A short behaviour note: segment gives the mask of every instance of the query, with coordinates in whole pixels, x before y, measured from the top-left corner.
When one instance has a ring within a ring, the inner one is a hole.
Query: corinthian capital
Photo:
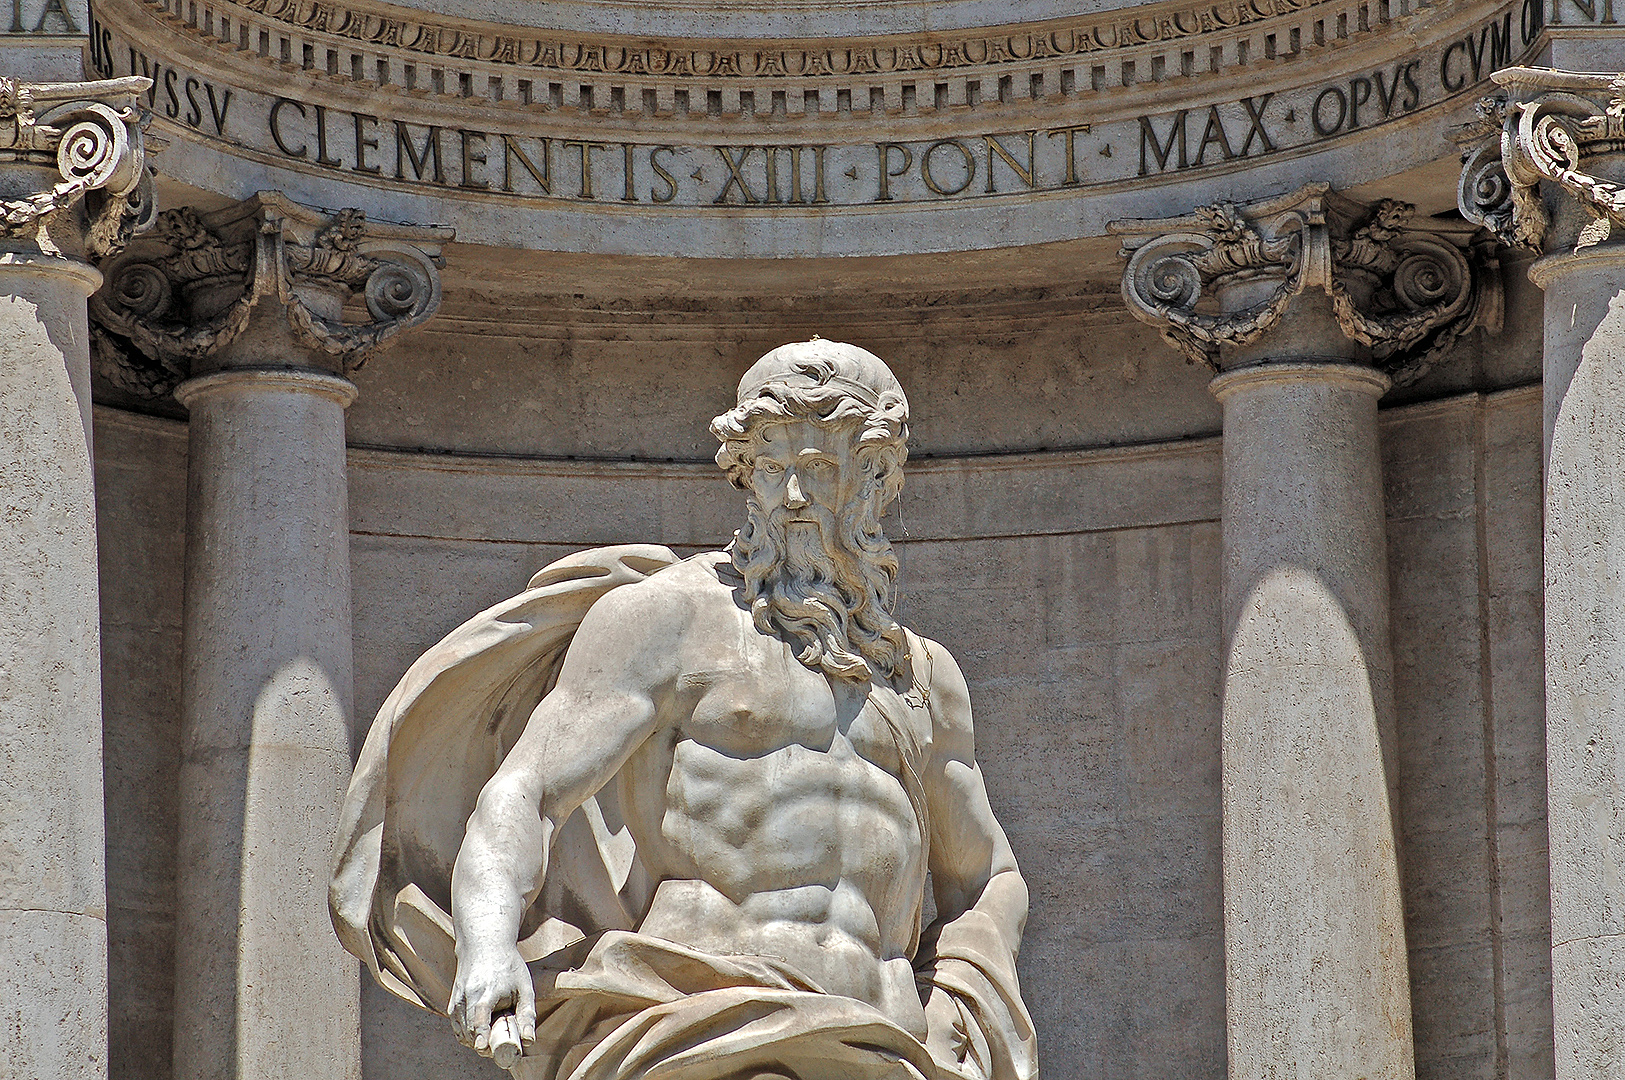
[[[1121,290],[1133,316],[1160,329],[1165,340],[1192,361],[1219,370],[1229,353],[1258,344],[1313,289],[1329,297],[1331,331],[1369,349],[1369,360],[1401,386],[1420,377],[1454,339],[1478,326],[1499,330],[1501,295],[1497,265],[1484,244],[1474,244],[1469,233],[1415,228],[1412,205],[1388,199],[1365,205],[1334,192],[1325,184],[1310,184],[1284,196],[1243,204],[1221,203],[1175,218],[1115,221],[1108,228],[1122,239],[1126,269]],[[1313,342],[1299,344],[1314,354]]]
[[[120,249],[152,206],[150,177],[145,165],[143,133],[148,117],[137,105],[137,97],[151,82],[141,77],[82,83],[29,84],[0,76],[0,156],[6,163],[0,170],[0,243],[33,249],[48,255],[104,255]]]
[[[1535,250],[1559,251],[1589,247],[1616,238],[1615,231],[1625,223],[1625,75],[1579,73],[1537,68],[1509,68],[1493,74],[1505,93],[1480,105],[1480,121],[1465,128],[1456,138],[1464,146],[1463,171],[1458,191],[1459,209],[1468,220],[1490,229],[1505,243]]]
[[[122,254],[102,263],[106,283],[89,301],[97,335],[97,369],[117,385],[143,396],[162,396],[207,363],[218,362],[243,333],[257,307],[268,303],[282,307],[289,348],[305,352],[309,361],[347,373],[357,370],[380,344],[432,317],[440,302],[440,247],[453,236],[450,229],[369,223],[360,209],[320,213],[269,191],[223,210],[201,213],[190,206],[167,211]]]

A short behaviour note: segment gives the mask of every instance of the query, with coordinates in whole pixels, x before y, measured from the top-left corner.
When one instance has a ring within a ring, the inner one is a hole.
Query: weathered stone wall
[[[179,812],[176,790],[180,753],[182,570],[185,543],[186,433],[182,425],[99,407],[94,412],[97,518],[101,578],[104,776],[106,794],[110,992],[109,1043],[111,1075],[126,1078],[162,1078],[170,1075],[173,1013],[176,835]]]
[[[1392,410],[1383,426],[1399,743],[1401,852],[1419,1077],[1550,1076],[1553,1072],[1549,908],[1546,856],[1540,485],[1540,390],[1537,386],[1484,396],[1468,395]]]

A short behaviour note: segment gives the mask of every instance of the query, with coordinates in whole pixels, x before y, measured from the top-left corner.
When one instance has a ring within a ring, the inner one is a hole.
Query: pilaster
[[[1529,275],[1546,292],[1543,379],[1545,454],[1544,528],[1548,815],[1551,884],[1554,1029],[1559,1080],[1599,1080],[1620,1074],[1619,1034],[1625,1023],[1625,754],[1625,379],[1625,76],[1513,67],[1493,75],[1506,93],[1480,106],[1481,120],[1460,135],[1467,148],[1459,194],[1462,214],[1495,230],[1504,241],[1541,253]]]
[[[171,392],[190,410],[180,798],[184,810],[178,840],[175,1071],[177,1080],[269,1080],[291,1076],[322,1080],[359,1080],[359,971],[331,933],[325,890],[338,812],[351,767],[352,657],[344,410],[357,394],[349,378],[379,346],[431,317],[439,306],[439,250],[450,230],[371,224],[358,209],[319,213],[272,193],[209,214],[182,207],[162,214],[153,230],[103,266],[108,281],[92,301],[101,371],[131,392],[153,396]]]
[[[1271,200],[1205,207],[1180,218],[1113,222],[1127,260],[1122,289],[1130,311],[1188,358],[1217,372],[1211,388],[1224,407],[1223,521],[1226,663],[1222,719],[1227,1026],[1230,1075],[1238,1080],[1340,1080],[1353,1076],[1405,1080],[1414,1076],[1409,980],[1394,821],[1395,769],[1386,535],[1376,404],[1391,385],[1420,379],[1458,337],[1478,327],[1499,329],[1501,296],[1496,261],[1473,231],[1416,228],[1411,205],[1389,200],[1363,205],[1316,183]]]
[[[0,486],[7,494],[6,525],[0,532],[0,796],[6,848],[0,886],[0,1014],[10,1018],[6,1067],[20,1077],[100,1078],[107,1073],[107,954],[98,583],[85,300],[102,278],[82,257],[117,248],[141,216],[146,189],[141,117],[134,101],[148,80],[32,85],[0,77]]]

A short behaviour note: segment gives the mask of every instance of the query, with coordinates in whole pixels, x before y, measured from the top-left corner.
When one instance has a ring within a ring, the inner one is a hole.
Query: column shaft
[[[1621,1032],[1625,1032],[1625,251],[1609,249],[1586,259],[1559,255],[1537,264],[1532,277],[1545,288],[1544,398],[1547,463],[1544,537],[1548,790],[1556,1060],[1559,1079],[1619,1077],[1622,1064]]]
[[[1409,1080],[1414,1074],[1407,961],[1386,756],[1393,711],[1386,550],[1376,405],[1389,380],[1368,368],[1316,362],[1249,367],[1218,376],[1213,389],[1224,405],[1223,526],[1227,662],[1223,709],[1224,882],[1229,1073],[1233,1080]]]
[[[55,1080],[106,1077],[107,954],[98,575],[89,419],[89,366],[86,298],[100,282],[101,274],[76,260],[44,255],[0,254],[0,487],[6,492],[5,525],[0,530],[0,823],[0,1017],[11,1028],[5,1039],[6,1075]]]
[[[344,410],[355,390],[342,378],[305,371],[228,370],[184,383],[176,394],[190,410],[181,829],[178,876],[176,1077],[180,1080],[352,1079],[359,1076],[358,967],[333,936],[326,908],[326,876],[335,824],[350,769],[352,667]]]

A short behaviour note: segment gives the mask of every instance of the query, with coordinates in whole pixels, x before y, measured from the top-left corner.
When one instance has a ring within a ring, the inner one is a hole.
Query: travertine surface
[[[0,823],[0,1008],[0,1075],[90,1080],[106,1075],[107,947],[95,511],[91,454],[88,336],[84,300],[101,276],[84,264],[63,258],[0,253],[0,334],[6,342],[5,369],[0,384],[0,480],[7,512],[0,533]]]
[[[1553,981],[1560,1077],[1597,1078],[1616,1075],[1622,1060],[1619,1024],[1625,1010],[1625,914],[1625,830],[1620,825],[1625,806],[1625,704],[1625,636],[1618,625],[1625,609],[1625,506],[1621,506],[1621,399],[1625,385],[1618,359],[1625,351],[1625,257],[1604,248],[1589,258],[1558,256],[1540,268],[1547,295],[1546,368],[1546,521],[1545,544],[1547,690],[1552,899]]]
[[[1394,1080],[1414,1076],[1409,979],[1389,782],[1393,717],[1387,574],[1376,402],[1390,380],[1366,367],[1300,361],[1226,371],[1213,384],[1225,408],[1224,582],[1227,653],[1223,712],[1225,915],[1230,1076],[1241,1077],[1360,1075]]]
[[[177,850],[175,1073],[190,1080],[286,1076],[349,1077],[359,1071],[358,1027],[352,1005],[359,991],[356,969],[332,941],[324,910],[322,874],[350,760],[351,669],[348,542],[342,411],[355,391],[347,381],[311,371],[222,372],[184,383],[179,395],[190,408],[183,737],[178,787],[182,805]]]
[[[1402,861],[1419,1077],[1552,1076],[1551,941],[1546,857],[1545,728],[1541,674],[1541,616],[1539,387],[1460,397],[1389,412],[1382,429],[1392,601]]]

